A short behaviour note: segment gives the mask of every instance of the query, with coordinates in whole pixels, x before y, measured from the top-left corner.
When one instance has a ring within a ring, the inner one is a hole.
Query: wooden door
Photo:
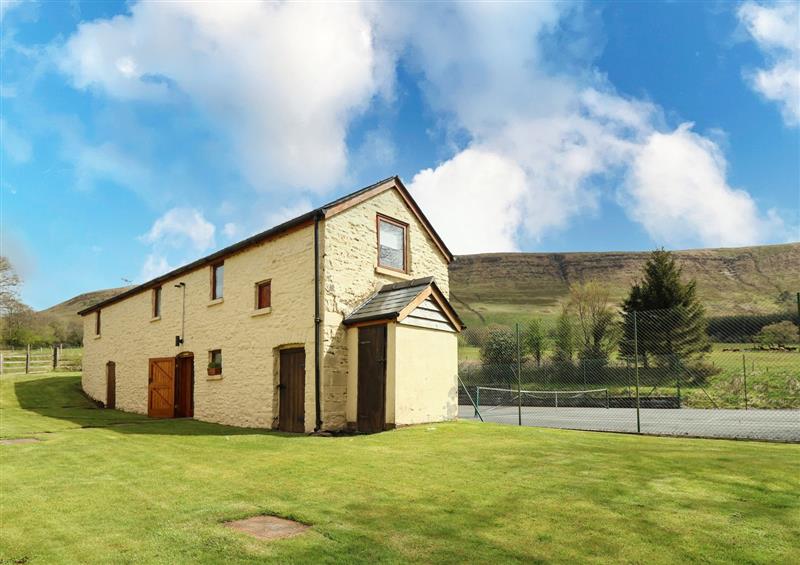
[[[149,374],[149,391],[148,416],[156,418],[170,418],[174,416],[175,384],[175,358],[164,358],[150,359]]]
[[[279,389],[280,393],[279,414],[279,429],[283,431],[301,433],[305,432],[305,352],[303,348],[280,350],[280,380]]]
[[[385,424],[386,374],[386,345],[387,325],[362,326],[358,330],[358,379],[357,402],[357,425],[359,431],[370,433],[383,431]]]
[[[193,355],[182,355],[177,358],[175,393],[175,417],[193,417],[193,399],[194,377],[194,359]]]
[[[115,408],[116,385],[115,370],[115,364],[113,361],[109,361],[106,366],[107,391],[105,407],[111,409]]]

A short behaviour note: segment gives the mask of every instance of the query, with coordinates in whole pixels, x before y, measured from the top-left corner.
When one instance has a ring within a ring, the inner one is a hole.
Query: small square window
[[[162,289],[161,287],[153,288],[152,308],[153,306],[152,315],[153,318],[157,318],[161,316],[161,301]]]
[[[401,222],[387,218],[382,216],[378,216],[378,266],[388,268],[404,272],[407,272],[408,268],[407,247],[406,243],[407,237],[407,225]]]
[[[95,325],[95,335],[100,337],[101,333],[101,311],[97,310],[96,314]]]
[[[211,266],[212,273],[211,282],[211,296],[212,300],[222,298],[223,296],[224,268],[224,262]]]
[[[271,307],[271,281],[264,281],[256,284],[256,309],[260,310],[262,309]]]

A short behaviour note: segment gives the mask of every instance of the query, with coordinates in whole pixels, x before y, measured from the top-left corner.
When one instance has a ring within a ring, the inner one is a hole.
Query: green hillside
[[[506,323],[525,319],[534,315],[548,317],[556,315],[567,297],[570,283],[595,280],[608,284],[614,300],[621,300],[638,277],[648,252],[608,252],[580,253],[498,253],[457,256],[450,267],[451,291],[453,301],[466,323],[472,326],[493,322]],[[687,276],[697,280],[699,293],[711,315],[747,313],[771,313],[787,307],[779,298],[790,299],[800,290],[800,242],[781,245],[720,249],[679,250],[675,253]],[[82,294],[40,312],[64,321],[77,320],[77,311],[131,288],[121,287]]]
[[[133,287],[128,286],[95,291],[82,294],[43,310],[38,313],[41,316],[67,323],[80,320],[77,312],[118,294]]]
[[[457,256],[450,268],[451,298],[468,326],[494,322],[508,323],[536,316],[550,317],[557,314],[566,299],[570,283],[595,280],[608,285],[615,300],[622,300],[631,285],[640,275],[641,268],[650,253],[644,252],[599,252],[595,253],[497,253]],[[699,293],[711,315],[755,313],[772,313],[786,308],[788,303],[800,289],[800,242],[789,244],[740,248],[687,250],[675,252],[686,278],[696,278]]]

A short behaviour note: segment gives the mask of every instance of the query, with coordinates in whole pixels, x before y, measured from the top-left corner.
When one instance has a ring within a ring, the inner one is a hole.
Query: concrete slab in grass
[[[257,538],[271,540],[292,537],[303,533],[311,526],[275,516],[256,516],[250,518],[228,522],[225,525],[230,528],[249,534]]]

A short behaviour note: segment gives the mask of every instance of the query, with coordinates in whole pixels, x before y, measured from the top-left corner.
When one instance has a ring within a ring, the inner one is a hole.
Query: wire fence
[[[529,320],[509,326],[469,328],[460,336],[460,417],[518,425],[651,434],[800,441],[800,311],[764,318],[765,324],[752,324],[752,315],[708,320],[699,309],[691,308],[617,313],[609,309],[566,311],[556,318]]]

